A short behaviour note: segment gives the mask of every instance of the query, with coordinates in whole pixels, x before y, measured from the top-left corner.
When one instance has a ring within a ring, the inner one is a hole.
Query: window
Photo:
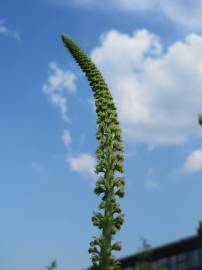
[[[168,270],[169,266],[168,268],[168,258],[161,258],[163,259],[159,259],[157,262],[157,268],[160,270]]]
[[[197,268],[202,266],[202,248],[198,248],[200,249],[195,249],[190,252],[190,264],[191,268]]]
[[[187,268],[190,269],[194,268],[193,265],[193,261],[192,263],[193,259],[193,255],[192,257],[193,253],[191,250],[189,253],[188,251],[186,257],[187,255]]]
[[[196,249],[192,251],[191,254],[191,267],[193,268],[197,268],[199,265],[199,255],[198,257],[199,253],[198,255],[198,250]]]
[[[199,266],[202,266],[202,249],[201,247],[198,251],[199,262]]]
[[[175,256],[171,256],[170,259],[170,266],[171,270],[177,270],[177,256],[173,255]]]
[[[158,265],[157,261],[155,261],[151,263],[151,265],[153,268],[154,269],[158,269]]]
[[[186,264],[186,262],[185,261],[181,261],[177,263],[177,270],[183,270],[187,269]]]
[[[187,261],[187,257],[185,253],[184,253],[177,255],[177,270],[186,270],[188,268]]]

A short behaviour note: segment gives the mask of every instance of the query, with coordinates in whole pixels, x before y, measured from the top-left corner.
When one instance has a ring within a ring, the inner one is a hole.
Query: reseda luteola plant
[[[93,213],[92,221],[95,227],[96,226],[101,230],[101,234],[99,237],[95,237],[90,243],[89,253],[91,253],[91,258],[94,270],[113,270],[121,268],[118,262],[112,254],[112,250],[117,251],[121,249],[121,243],[119,242],[112,243],[113,237],[120,228],[124,221],[124,217],[116,198],[124,196],[123,162],[124,157],[123,156],[124,149],[123,148],[121,130],[119,124],[116,108],[109,90],[100,72],[84,51],[71,39],[67,35],[62,35],[62,39],[66,47],[72,55],[86,76],[92,89],[94,95],[97,117],[97,127],[96,137],[99,142],[99,145],[96,151],[97,163],[95,172],[99,176],[94,190],[97,195],[102,195],[102,200],[99,206],[99,210]]]

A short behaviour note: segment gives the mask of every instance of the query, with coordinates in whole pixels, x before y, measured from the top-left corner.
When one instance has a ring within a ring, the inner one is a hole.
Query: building
[[[202,270],[202,235],[196,235],[186,238],[173,242],[154,248],[149,249],[150,255],[150,265],[153,266],[153,269],[164,270]],[[119,259],[121,266],[122,270],[138,270],[139,268],[138,263],[138,259],[142,253],[138,253]]]

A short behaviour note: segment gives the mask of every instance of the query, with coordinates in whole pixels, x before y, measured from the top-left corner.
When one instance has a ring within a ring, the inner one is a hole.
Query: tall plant
[[[101,230],[101,235],[98,237],[94,237],[93,241],[91,241],[89,251],[94,269],[103,270],[113,270],[121,268],[115,257],[112,254],[112,250],[117,251],[121,249],[121,243],[117,242],[113,243],[113,237],[120,228],[124,221],[124,215],[116,198],[125,196],[124,195],[123,159],[124,160],[123,151],[122,136],[116,108],[112,97],[107,85],[104,80],[100,72],[95,65],[83,50],[71,39],[67,35],[62,35],[62,39],[64,44],[85,74],[93,91],[95,101],[97,117],[97,127],[96,138],[100,142],[96,151],[97,163],[95,171],[98,176],[94,192],[99,196],[102,196],[98,211],[93,213],[92,220],[93,224]]]

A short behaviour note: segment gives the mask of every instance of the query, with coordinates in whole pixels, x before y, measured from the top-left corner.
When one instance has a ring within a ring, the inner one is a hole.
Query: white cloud
[[[202,20],[201,11],[202,13],[202,0],[186,0],[188,1],[180,0],[175,0],[165,1],[159,0],[159,6],[163,13],[170,19],[174,22],[178,23],[178,24],[186,27],[189,29],[202,30],[201,26]]]
[[[201,30],[202,16],[201,17],[202,7],[202,0],[158,0],[109,0],[111,1],[105,0],[101,0],[103,1],[97,0],[50,0],[50,2],[56,5],[62,6],[69,5],[73,5],[77,7],[91,8],[114,9],[132,14],[138,12],[148,13],[149,12],[153,13],[162,14],[167,17],[174,22],[187,27]]]
[[[138,142],[144,142],[150,145],[161,144],[179,144],[187,141],[190,137],[201,135],[201,130],[197,122],[199,113],[201,113],[202,95],[202,36],[194,34],[189,34],[184,41],[179,41],[172,44],[168,47],[166,51],[162,49],[163,45],[158,37],[145,29],[136,31],[131,35],[125,34],[115,30],[110,31],[101,36],[101,45],[92,50],[91,56],[94,61],[101,70],[109,85],[113,96],[116,102],[125,136],[129,141]]]
[[[0,34],[7,34],[9,32],[7,26],[5,24],[5,20],[0,20]]]
[[[72,140],[70,132],[66,129],[64,131],[63,129],[62,139],[65,146],[69,146],[67,145],[71,144]]]
[[[88,153],[84,153],[76,156],[67,157],[67,162],[71,170],[72,170],[78,173],[84,177],[89,179],[91,180],[95,180],[95,178],[96,174],[94,172],[96,164],[96,161],[93,156]]]
[[[21,41],[21,36],[19,32],[17,31],[10,30],[6,24],[6,20],[2,19],[0,21],[0,36],[1,34],[6,35],[12,37],[18,41]]]
[[[193,172],[202,171],[202,149],[199,149],[195,150],[188,156],[186,161],[182,170],[182,172],[186,173]]]
[[[47,94],[51,102],[54,106],[59,108],[60,112],[61,112],[62,118],[65,121],[69,121],[69,119],[67,115],[67,93],[74,93],[76,90],[76,82],[77,78],[74,73],[68,70],[64,70],[57,65],[56,63],[52,62],[51,62],[49,66],[51,71],[51,73],[48,79],[48,82],[44,84],[42,88],[43,92]]]
[[[150,179],[146,181],[146,187],[151,190],[155,190],[159,188],[159,184],[156,180],[152,179]]]
[[[33,161],[29,163],[30,168],[35,172],[37,173],[41,173],[44,172],[44,167],[39,163],[35,161]]]
[[[153,168],[149,168],[147,172],[147,176],[148,178],[146,182],[145,183],[147,189],[151,190],[155,190],[159,189],[159,182],[154,179],[154,170]]]
[[[21,34],[19,31],[14,31],[13,30],[12,35],[17,41],[21,42],[22,41]]]

